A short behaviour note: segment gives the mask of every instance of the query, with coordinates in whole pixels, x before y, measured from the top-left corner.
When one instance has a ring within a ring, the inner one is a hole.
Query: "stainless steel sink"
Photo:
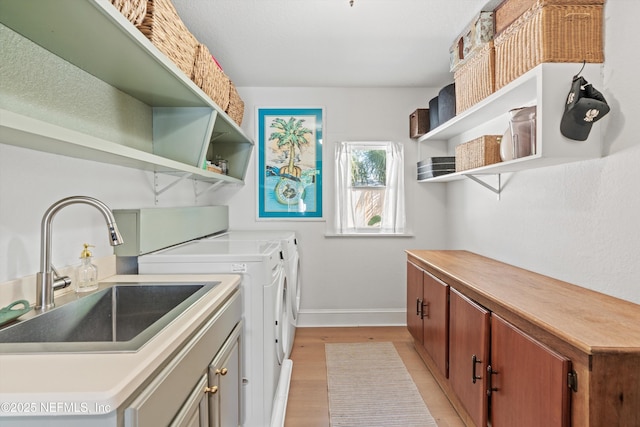
[[[113,352],[136,351],[177,317],[192,304],[209,291],[220,282],[205,283],[117,284],[74,300],[54,309],[15,324],[0,331],[0,353],[63,352]]]

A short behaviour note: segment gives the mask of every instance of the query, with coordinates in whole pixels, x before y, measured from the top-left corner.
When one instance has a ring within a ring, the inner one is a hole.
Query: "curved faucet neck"
[[[37,276],[36,303],[36,309],[53,307],[53,296],[54,278],[51,260],[51,225],[54,217],[61,209],[69,205],[76,204],[86,204],[94,207],[101,212],[108,226],[110,243],[113,246],[121,244],[123,240],[118,230],[113,214],[106,204],[94,198],[83,196],[72,196],[60,200],[51,205],[44,213],[41,224],[41,241],[40,264],[40,271]]]

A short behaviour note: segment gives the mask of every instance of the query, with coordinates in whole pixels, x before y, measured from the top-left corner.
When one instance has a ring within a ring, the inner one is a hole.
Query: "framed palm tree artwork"
[[[323,108],[257,108],[258,168],[258,219],[307,219],[322,218],[322,166]]]

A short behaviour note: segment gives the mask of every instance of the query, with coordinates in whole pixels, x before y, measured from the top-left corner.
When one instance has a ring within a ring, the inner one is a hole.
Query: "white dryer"
[[[139,274],[193,274],[230,273],[242,275],[241,291],[243,296],[244,327],[242,344],[243,374],[243,425],[247,427],[283,426],[292,362],[285,357],[283,326],[287,324],[287,282],[285,276],[282,250],[279,242],[243,240],[204,239],[193,241],[138,257]]]
[[[243,240],[265,240],[279,242],[283,252],[285,273],[287,280],[287,300],[286,307],[287,313],[286,318],[288,322],[286,327],[283,331],[283,336],[286,358],[289,358],[293,346],[295,335],[295,331],[298,321],[298,315],[300,306],[301,292],[300,255],[299,255],[297,238],[295,232],[290,230],[230,230],[221,234],[210,237],[209,239],[242,241]]]

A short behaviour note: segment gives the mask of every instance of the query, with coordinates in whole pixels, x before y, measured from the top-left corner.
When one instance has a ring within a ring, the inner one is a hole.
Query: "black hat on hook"
[[[611,110],[602,94],[583,78],[579,74],[573,77],[571,88],[566,100],[565,109],[560,126],[561,134],[568,138],[579,141],[583,141],[587,139],[594,123],[606,115]]]

